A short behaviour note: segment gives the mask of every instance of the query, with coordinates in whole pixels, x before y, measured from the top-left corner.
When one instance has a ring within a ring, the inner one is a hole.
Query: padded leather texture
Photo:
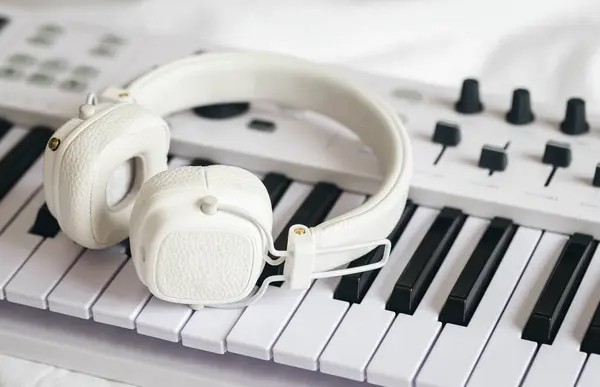
[[[207,167],[183,167],[159,173],[144,184],[139,194],[131,214],[130,227],[130,243],[133,261],[139,277],[155,296],[167,301],[183,303],[209,305],[240,300],[250,293],[262,269],[267,248],[267,239],[261,229],[245,218],[220,210],[215,215],[208,215],[201,211],[201,200],[208,195],[216,197],[220,204],[237,208],[248,214],[271,233],[272,227],[272,209],[269,195],[261,180],[251,173],[238,167],[215,165]]]
[[[335,217],[312,229],[319,250],[387,238],[401,216],[405,206],[413,169],[412,150],[407,132],[394,109],[373,91],[358,86],[326,66],[283,55],[251,52],[209,52],[201,55],[189,57],[161,66],[132,82],[127,89],[142,106],[163,115],[202,104],[260,99],[269,100],[297,108],[313,110],[337,121],[354,131],[365,144],[378,156],[384,180],[380,191],[359,207],[348,213]],[[321,271],[338,267],[353,260],[366,252],[358,250],[318,255],[315,270]]]
[[[130,214],[133,207],[134,194],[119,206],[110,209],[106,201],[106,188],[110,178],[119,165],[134,157],[139,160],[138,181],[143,181],[167,168],[166,161],[170,137],[167,124],[163,119],[136,104],[117,104],[109,107],[103,112],[81,122],[77,131],[70,131],[71,137],[62,140],[60,153],[47,150],[45,156],[49,168],[53,167],[52,178],[45,177],[46,191],[52,193],[46,195],[55,216],[62,230],[70,239],[87,248],[104,248],[118,243],[128,236]],[[60,136],[59,130],[55,136]]]

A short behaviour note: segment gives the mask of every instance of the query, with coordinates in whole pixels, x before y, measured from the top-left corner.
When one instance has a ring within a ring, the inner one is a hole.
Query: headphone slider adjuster
[[[293,225],[289,228],[288,235],[288,241],[287,250],[289,254],[286,258],[284,265],[284,274],[287,284],[290,289],[306,289],[310,287],[315,263],[316,253],[314,237],[309,228],[303,225]]]

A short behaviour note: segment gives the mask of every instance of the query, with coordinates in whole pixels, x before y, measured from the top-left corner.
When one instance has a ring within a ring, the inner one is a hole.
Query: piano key
[[[7,134],[0,139],[0,158],[4,158],[10,151],[12,149],[30,132],[26,129],[18,127],[13,127]]]
[[[0,117],[0,140],[9,133],[10,129],[14,128],[14,123],[2,117]]]
[[[315,282],[274,347],[273,352],[275,362],[316,371],[318,367],[318,359],[324,348],[348,309],[350,303],[333,298],[334,292],[338,285],[345,277],[322,278]],[[415,206],[411,202],[405,210],[403,215],[396,228],[408,233],[405,226],[413,214]],[[365,197],[361,195],[354,195],[355,206],[364,201]],[[415,225],[419,221],[415,221],[410,229],[410,235],[414,235]],[[372,255],[372,251],[365,255]]]
[[[551,345],[541,345],[521,386],[525,387],[546,386],[574,386],[586,360],[587,354],[580,351],[580,344],[584,336],[587,323],[591,320],[595,305],[599,300],[600,295],[597,288],[600,277],[600,249],[596,249],[593,257],[588,267],[556,337]]]
[[[135,329],[135,320],[149,300],[151,296],[150,292],[140,281],[132,261],[130,259],[121,269],[92,307],[92,315],[95,321],[130,329]],[[169,160],[168,165],[169,169],[189,165],[191,161],[178,157],[174,157]],[[124,241],[121,245],[127,250],[128,241]],[[170,329],[169,327],[166,334],[169,335]]]
[[[473,252],[457,281],[452,289],[439,317],[441,322],[467,326],[485,291],[502,260],[505,252],[512,240],[516,227],[511,220],[502,218],[494,218]]]
[[[50,128],[39,126],[30,129],[27,133],[0,161],[0,175],[3,177],[0,181],[0,202],[18,181],[43,153],[45,147],[53,132]]]
[[[600,380],[600,356],[596,354],[591,354],[588,358],[577,382],[576,387],[598,387],[598,380]]]
[[[389,386],[412,386],[417,373],[435,341],[442,327],[442,323],[437,320],[442,307],[452,287],[490,221],[468,216],[465,222],[436,275],[430,285],[413,315],[399,313],[367,368],[367,381],[371,383]]]
[[[30,255],[24,264],[5,288],[6,298],[12,302],[43,309],[48,307],[47,297],[78,257],[83,253],[84,249],[69,239],[66,235],[61,232],[54,238],[46,238],[35,251],[24,253]]]
[[[212,352],[225,353],[226,349],[226,339],[243,312],[245,308],[237,308],[232,310],[222,309],[205,308],[195,311],[181,333],[183,345]],[[312,186],[307,184],[297,182],[293,182],[286,191],[273,210],[273,235],[279,235],[292,216],[311,192]]]
[[[152,296],[146,305],[136,319],[136,330],[140,334],[178,343],[180,339],[180,331],[188,320],[192,313],[192,309],[187,305],[167,302]]]
[[[594,313],[582,341],[580,349],[582,352],[591,353],[599,355],[600,353],[600,303],[598,303]]]
[[[278,173],[267,173],[262,180],[269,193],[270,198],[271,202],[272,208],[275,208],[289,187],[292,182],[290,179],[283,175]]]
[[[194,158],[190,163],[185,162],[185,165],[189,164],[191,166],[200,166],[204,167],[212,165],[214,165],[214,161],[204,158]],[[170,159],[169,161],[169,166],[171,169]],[[181,161],[185,161],[186,160],[180,159]]]
[[[416,380],[417,385],[442,385],[446,387],[461,386],[465,385],[510,296],[529,260],[532,255],[541,235],[541,231],[522,227],[516,232],[491,282],[467,327],[459,325],[449,324],[445,325],[422,368]],[[498,231],[493,219],[480,243],[489,237],[489,230]],[[451,366],[447,365],[451,358]]]
[[[306,199],[289,220],[287,224],[280,233],[274,235],[274,245],[277,250],[285,250],[287,247],[287,240],[288,236],[287,231],[293,224],[302,224],[308,227],[313,227],[322,222],[340,195],[342,190],[332,184],[320,182],[314,186],[313,190]],[[270,265],[266,265],[261,273],[257,282],[258,287],[265,279],[270,276],[283,274],[283,265],[274,266]],[[270,284],[276,286],[280,286],[282,282],[274,282]]]
[[[42,186],[42,179],[43,159],[41,156],[27,171],[19,180],[0,202],[0,232],[4,230],[9,223],[13,220],[23,207]],[[25,130],[18,128],[13,128],[9,134],[0,141],[0,158],[9,150],[8,146],[13,146],[26,134]]]
[[[306,289],[291,290],[284,287],[268,287],[263,300],[247,307],[227,338],[228,351],[265,360],[270,360],[272,356],[272,348],[278,338],[292,316],[308,290]],[[364,197],[356,194],[342,193],[324,220],[327,220],[346,213],[354,209],[361,204]]]
[[[347,275],[342,277],[337,286],[333,295],[334,299],[351,303],[360,303],[366,294],[379,272],[379,270],[373,270],[364,272]],[[408,200],[400,220],[396,225],[388,237],[391,243],[392,250],[402,234],[415,211],[416,207],[412,201]],[[350,268],[362,266],[378,262],[383,258],[384,248],[378,247],[351,262],[348,266]]]
[[[597,246],[597,242],[591,236],[580,234],[573,234],[562,251],[558,261],[539,298],[523,331],[522,338],[544,344],[551,344],[564,318]]]
[[[38,211],[34,224],[30,227],[29,232],[33,234],[38,235],[44,238],[53,238],[57,235],[60,230],[58,223],[51,213],[50,213],[46,203],[44,203]]]
[[[92,315],[94,320],[101,323],[112,325],[129,329],[135,329],[135,320],[152,295],[146,287],[139,279],[132,260],[128,260],[98,299],[92,307]]]
[[[51,311],[65,314],[89,320],[92,314],[91,307],[127,258],[121,246],[100,250],[86,250],[70,269],[48,297],[48,306]]]
[[[530,313],[546,281],[549,276],[562,248],[567,240],[566,236],[549,232],[544,232],[516,287],[481,356],[469,380],[469,386],[504,387],[515,387],[519,386],[524,375],[537,348],[537,343],[522,339],[521,334]]]
[[[38,210],[44,202],[44,195],[43,191],[38,191],[34,198],[28,203],[15,219],[5,230],[0,236],[0,248],[2,252],[0,256],[0,299],[4,299],[6,295],[5,290],[7,284],[28,258],[33,251],[35,251],[43,240],[43,237],[28,233],[28,230],[35,219]]]
[[[438,215],[397,281],[391,295],[386,304],[386,309],[398,313],[413,314],[424,294],[455,240],[465,220],[465,216],[462,211],[451,208],[443,208]]]
[[[419,207],[414,214],[392,253],[388,264],[381,269],[373,284],[360,304],[352,304],[339,326],[328,343],[319,359],[319,364],[321,372],[359,381],[363,381],[367,365],[393,320],[394,313],[385,309],[385,303],[397,279],[437,214],[437,210]]]

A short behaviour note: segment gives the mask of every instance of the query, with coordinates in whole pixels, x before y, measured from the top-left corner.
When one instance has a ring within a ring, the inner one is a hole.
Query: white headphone
[[[95,100],[92,96],[79,110],[79,117],[70,120],[58,130],[49,142],[44,155],[44,189],[48,208],[66,235],[78,244],[91,249],[106,248],[130,237],[131,253],[139,278],[156,297],[171,302],[189,304],[196,308],[207,306],[235,307],[253,302],[261,296],[270,282],[285,280],[291,288],[308,288],[313,279],[377,269],[387,263],[391,243],[386,239],[400,219],[406,203],[412,171],[412,152],[408,135],[397,113],[377,95],[338,77],[326,67],[294,58],[273,54],[238,52],[213,52],[185,58],[157,68],[135,80],[124,89],[109,88]],[[253,173],[234,166],[184,167],[167,170],[167,156],[170,140],[169,127],[162,117],[195,106],[257,99],[268,100],[302,109],[313,110],[338,121],[354,131],[379,159],[384,178],[381,188],[358,208],[311,228],[299,224],[289,228],[287,251],[275,251],[271,234],[273,217],[269,195],[263,184]],[[135,159],[135,181],[130,194],[116,205],[107,205],[107,185],[116,168]],[[385,245],[384,259],[374,264],[348,269],[331,270],[342,267],[379,245]],[[265,263],[284,264],[284,274],[267,278],[256,292],[254,287]],[[279,258],[271,260],[268,252]]]

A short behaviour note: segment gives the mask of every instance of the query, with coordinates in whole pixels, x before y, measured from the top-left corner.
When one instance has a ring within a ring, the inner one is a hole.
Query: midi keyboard
[[[0,45],[0,213],[0,352],[19,357],[145,387],[164,386],[308,386],[531,387],[596,387],[600,381],[600,189],[600,118],[575,95],[561,106],[546,104],[516,84],[514,92],[494,97],[481,93],[479,81],[470,78],[451,90],[339,68],[339,73],[376,90],[394,106],[410,131],[416,164],[409,203],[390,237],[393,247],[389,264],[379,271],[315,281],[308,290],[291,290],[273,283],[261,301],[244,309],[226,310],[206,308],[198,311],[154,298],[138,280],[125,244],[98,251],[85,250],[64,237],[46,208],[42,188],[42,152],[54,129],[73,116],[89,91],[125,83],[150,68],[182,56],[214,49],[196,39],[123,35],[97,27],[44,20],[38,16],[9,11],[1,18]],[[275,247],[283,248],[289,223],[312,225],[359,206],[381,182],[376,157],[345,128],[321,115],[263,101],[230,101],[226,104],[199,107],[167,117],[172,129],[171,167],[219,163],[243,166],[262,178],[273,202]],[[382,257],[379,248],[350,264],[373,262]]]

